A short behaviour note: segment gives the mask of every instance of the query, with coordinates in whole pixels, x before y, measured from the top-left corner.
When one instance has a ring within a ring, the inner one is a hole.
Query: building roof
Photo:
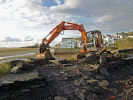
[[[61,38],[64,39],[76,39],[74,38]]]
[[[71,40],[76,38],[62,38],[62,41]]]
[[[105,36],[112,37],[114,36],[108,35]]]

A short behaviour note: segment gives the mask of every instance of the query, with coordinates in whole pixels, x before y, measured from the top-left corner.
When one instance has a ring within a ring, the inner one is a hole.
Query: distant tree
[[[80,41],[82,39],[82,35],[81,37],[75,38],[75,39]]]
[[[129,32],[124,35],[130,36],[133,36],[133,31],[131,32]]]
[[[125,35],[125,33],[123,32],[119,33],[122,35]]]
[[[131,32],[124,33],[126,32],[116,33],[117,34],[129,36],[133,36],[133,31]]]
[[[37,48],[39,48],[39,44],[37,42],[34,46]]]

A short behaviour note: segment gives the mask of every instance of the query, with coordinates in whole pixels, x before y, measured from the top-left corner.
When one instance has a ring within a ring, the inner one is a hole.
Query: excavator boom
[[[46,44],[50,44],[63,30],[79,30],[81,33],[83,38],[84,44],[84,50],[81,50],[81,52],[87,52],[86,41],[86,31],[83,26],[84,25],[80,25],[67,22],[63,21],[59,24],[59,25],[54,28],[49,34],[49,35],[52,34],[48,40],[47,39]],[[43,40],[42,44],[45,42],[46,36]],[[67,25],[65,25],[66,22]]]
[[[64,30],[79,30],[81,32],[83,41],[83,50],[80,50],[80,52],[87,52],[86,39],[87,41],[86,35],[86,31],[81,23],[81,25],[76,24],[63,21],[53,29],[46,37],[42,39],[42,44],[40,45],[39,52],[37,56],[38,59],[43,59],[47,58],[48,59],[52,59],[53,58],[50,53],[48,49],[47,48],[50,43]],[[46,38],[50,35],[51,35],[49,39],[47,40]],[[100,41],[100,38],[97,39]],[[100,35],[99,32],[98,34]],[[100,43],[99,45],[101,46]],[[46,53],[47,52],[49,53]]]

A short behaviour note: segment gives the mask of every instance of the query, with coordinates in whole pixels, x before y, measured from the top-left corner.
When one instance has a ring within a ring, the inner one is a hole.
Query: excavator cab
[[[97,51],[101,49],[102,49],[102,45],[103,43],[102,38],[101,31],[97,30],[92,31],[86,32],[87,35],[87,39],[88,37],[89,41],[88,40],[86,44],[87,46],[87,51]]]
[[[97,51],[101,49],[102,49],[102,45],[103,43],[102,38],[101,31],[97,30],[92,31],[86,32],[86,36],[87,40],[86,38],[87,42],[86,40],[87,51]],[[84,46],[81,46],[81,50],[83,47]]]

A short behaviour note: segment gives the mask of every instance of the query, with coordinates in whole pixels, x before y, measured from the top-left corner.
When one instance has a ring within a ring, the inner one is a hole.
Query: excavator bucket
[[[49,49],[45,49],[47,50],[43,53],[40,53],[40,51],[37,55],[37,59],[42,59],[51,60],[55,60],[55,59],[52,55]]]

